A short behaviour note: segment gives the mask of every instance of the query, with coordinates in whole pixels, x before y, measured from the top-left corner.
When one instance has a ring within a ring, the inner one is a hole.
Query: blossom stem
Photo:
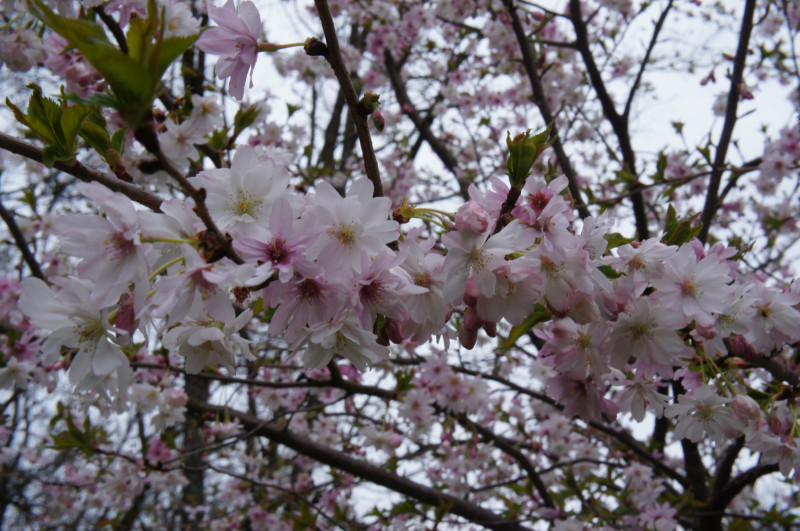
[[[268,43],[258,43],[257,48],[258,52],[275,52],[284,49],[294,47],[301,47],[305,45],[304,41],[299,43],[280,44]]]
[[[179,262],[184,260],[184,256],[180,256],[163,265],[154,271],[148,278],[149,281],[153,281],[157,276],[171,266]]]

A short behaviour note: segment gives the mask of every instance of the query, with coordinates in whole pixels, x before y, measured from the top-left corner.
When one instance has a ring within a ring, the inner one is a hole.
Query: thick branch
[[[633,178],[636,178],[636,159],[632,146],[628,126],[627,116],[620,115],[615,108],[613,100],[607,90],[601,74],[590,49],[586,24],[582,18],[580,0],[570,0],[570,18],[576,33],[576,41],[577,47],[583,58],[590,81],[601,104],[605,118],[610,123],[619,143],[625,168]],[[642,240],[649,238],[649,233],[643,197],[639,183],[631,188],[631,197],[636,225],[638,238]]]
[[[584,202],[577,182],[577,178],[559,136],[554,116],[548,104],[541,78],[536,66],[535,53],[524,30],[512,0],[504,0],[504,4],[512,19],[512,25],[522,56],[523,65],[530,81],[536,104],[546,125],[552,125],[552,135],[554,139],[553,147],[558,163],[568,180],[568,186],[581,218],[587,218],[590,214]]]
[[[730,504],[737,495],[745,488],[753,484],[761,477],[779,471],[778,464],[771,464],[769,465],[758,465],[740,474],[732,479],[727,486],[715,495],[707,506],[709,510],[721,511]]]
[[[121,180],[109,174],[87,167],[77,161],[71,164],[60,162],[55,162],[54,167],[79,179],[86,182],[98,182],[113,191],[121,193],[133,201],[156,211],[160,211],[161,198],[136,185]],[[41,163],[43,159],[42,149],[33,145],[6,134],[0,132],[0,148]]]
[[[242,412],[190,399],[189,408],[221,416],[225,416],[238,419],[247,430],[251,430],[254,434],[265,437],[276,443],[281,444],[299,453],[339,470],[382,486],[431,506],[449,508],[451,513],[462,517],[473,523],[492,529],[506,531],[531,529],[514,521],[508,520],[472,503],[402,477],[380,467],[338,451],[286,430],[282,430],[271,424],[263,422],[257,418]]]
[[[716,152],[705,203],[701,219],[702,229],[697,238],[706,243],[712,220],[717,210],[719,202],[718,194],[728,149],[737,118],[737,110],[743,77],[748,47],[752,30],[756,0],[747,0],[744,11],[738,45],[734,63],[734,68],[730,78],[730,89],[728,95],[725,117]]]
[[[359,109],[358,95],[354,87],[349,73],[344,63],[332,16],[326,0],[314,0],[322,25],[328,50],[327,59],[337,78],[351,112],[360,142],[365,169],[367,176],[373,184],[375,197],[383,196],[383,189],[378,165],[371,138],[366,114]]]
[[[745,440],[743,436],[738,438],[723,451],[718,460],[712,493],[712,499],[718,497],[730,481],[733,466],[740,452],[744,446]]]

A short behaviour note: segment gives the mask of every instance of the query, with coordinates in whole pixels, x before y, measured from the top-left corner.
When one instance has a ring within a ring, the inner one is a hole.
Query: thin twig
[[[344,62],[338,40],[332,16],[328,5],[327,0],[314,0],[319,15],[325,37],[328,50],[326,57],[338,80],[353,118],[361,147],[365,171],[374,187],[373,196],[378,197],[383,196],[383,189],[379,169],[372,142],[367,119],[368,114],[364,113],[359,106],[358,95],[354,87],[349,73]]]
[[[400,73],[402,65],[397,62],[387,49],[384,53],[384,61],[389,79],[403,113],[410,118],[422,138],[430,147],[447,169],[457,177],[457,172],[459,165],[457,160],[447,147],[432,131],[430,127],[431,121],[421,117],[411,101]],[[468,183],[458,179],[459,194],[465,201],[469,199],[468,188]],[[432,116],[431,112],[428,117]]]
[[[648,47],[628,96],[623,113],[623,115],[627,121],[631,110],[633,100],[636,92],[639,86],[653,50],[657,42],[658,37],[665,22],[669,12],[673,5],[673,0],[669,0],[668,4],[664,9],[655,25]]]
[[[0,216],[6,224],[17,246],[22,254],[24,260],[34,276],[48,283],[48,280],[42,271],[40,266],[34,255],[30,250],[23,234],[15,220],[13,215],[6,209],[0,200]]]
[[[155,154],[162,168],[174,179],[175,179],[187,195],[191,197],[195,204],[195,212],[205,225],[215,236],[219,244],[227,256],[237,264],[244,264],[243,260],[233,248],[231,240],[227,235],[223,234],[211,217],[205,202],[205,190],[196,188],[190,183],[185,175],[175,168],[163,152],[160,150]]]
[[[734,63],[734,69],[730,77],[730,85],[724,122],[718,143],[713,166],[714,170],[709,181],[706,199],[701,219],[702,229],[697,238],[702,242],[706,242],[712,220],[717,210],[719,203],[718,194],[728,149],[737,119],[737,112],[738,104],[744,72],[748,47],[753,26],[753,18],[756,4],[755,0],[747,0],[744,11],[738,45]]]

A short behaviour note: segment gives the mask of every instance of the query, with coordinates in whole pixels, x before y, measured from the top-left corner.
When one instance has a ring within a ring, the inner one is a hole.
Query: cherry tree
[[[173,0],[14,0],[0,9],[6,132],[0,133],[0,213],[5,224],[0,300],[0,399],[2,403],[0,515],[6,527],[246,529],[714,529],[793,526],[797,518],[800,286],[797,276],[800,139],[800,8],[785,0],[731,2],[600,0],[397,1],[264,3]],[[692,94],[681,109],[654,111],[672,91]]]

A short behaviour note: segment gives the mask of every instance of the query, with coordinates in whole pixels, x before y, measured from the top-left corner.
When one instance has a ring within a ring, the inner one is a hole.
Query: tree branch
[[[630,174],[632,178],[636,179],[636,159],[632,146],[628,126],[627,116],[620,115],[616,110],[612,99],[606,87],[589,46],[587,28],[581,14],[581,0],[570,0],[570,18],[576,33],[576,40],[577,48],[583,58],[590,81],[601,104],[605,118],[609,122],[617,137],[622,155],[624,167]],[[631,187],[631,198],[639,241],[650,237],[641,186],[638,182]]]
[[[743,78],[747,52],[753,25],[753,18],[756,4],[755,0],[746,0],[737,50],[734,62],[734,70],[730,77],[730,89],[728,95],[725,117],[716,152],[704,207],[701,218],[702,228],[698,236],[699,241],[706,243],[712,220],[717,210],[719,202],[718,194],[728,149],[737,118],[738,102],[741,90],[740,88]]]
[[[535,53],[527,37],[512,0],[504,0],[504,4],[512,19],[512,25],[522,56],[523,65],[531,85],[534,96],[535,102],[546,125],[552,125],[552,138],[554,138],[553,148],[555,152],[557,161],[568,181],[568,187],[581,218],[589,217],[590,213],[582,197],[575,173],[570,162],[569,158],[564,149],[562,141],[559,135],[554,116],[548,104],[541,78],[537,70]]]
[[[549,508],[556,508],[555,504],[539,474],[529,459],[524,454],[521,450],[502,438],[486,427],[478,424],[468,419],[466,415],[460,415],[456,417],[465,428],[474,430],[478,432],[484,440],[490,441],[499,449],[514,459],[527,473],[529,478],[535,487],[542,499],[545,506]]]
[[[220,416],[238,419],[245,428],[276,443],[281,444],[303,455],[362,479],[382,486],[431,506],[448,508],[451,513],[462,517],[473,523],[495,530],[503,531],[526,530],[531,529],[515,521],[508,520],[477,505],[397,475],[385,469],[313,441],[307,438],[279,428],[269,423],[264,423],[255,417],[239,411],[190,399],[189,404],[190,408]]]
[[[673,5],[673,0],[669,0],[668,4],[664,9],[655,25],[654,30],[644,57],[642,61],[638,72],[628,96],[623,114],[624,119],[628,121],[632,104],[636,91],[637,91],[653,50],[657,42],[658,36],[660,34],[669,12]]]
[[[22,254],[24,260],[34,276],[48,283],[48,280],[42,271],[40,266],[34,255],[30,250],[23,234],[11,213],[6,209],[0,200],[0,216],[6,224],[18,248]]]
[[[358,96],[343,60],[332,16],[326,0],[314,0],[321,21],[328,51],[326,57],[338,80],[353,118],[361,147],[365,170],[367,176],[373,184],[374,188],[373,196],[378,197],[383,196],[383,189],[379,169],[370,134],[366,114],[361,111],[358,104]]]
[[[154,211],[159,212],[162,199],[139,186],[123,181],[112,175],[87,167],[77,161],[71,164],[60,162],[55,162],[54,167],[85,182],[98,182],[113,191],[124,195],[133,201],[149,208]],[[42,149],[4,133],[0,132],[0,148],[27,158],[34,161],[41,163],[43,159]]]
[[[387,49],[384,53],[384,61],[389,79],[403,113],[410,118],[421,137],[430,147],[447,169],[456,176],[459,164],[455,157],[440,139],[434,135],[430,128],[430,121],[421,117],[411,101],[400,75],[401,67]],[[465,201],[469,199],[468,190],[468,184],[458,180],[459,194]]]

